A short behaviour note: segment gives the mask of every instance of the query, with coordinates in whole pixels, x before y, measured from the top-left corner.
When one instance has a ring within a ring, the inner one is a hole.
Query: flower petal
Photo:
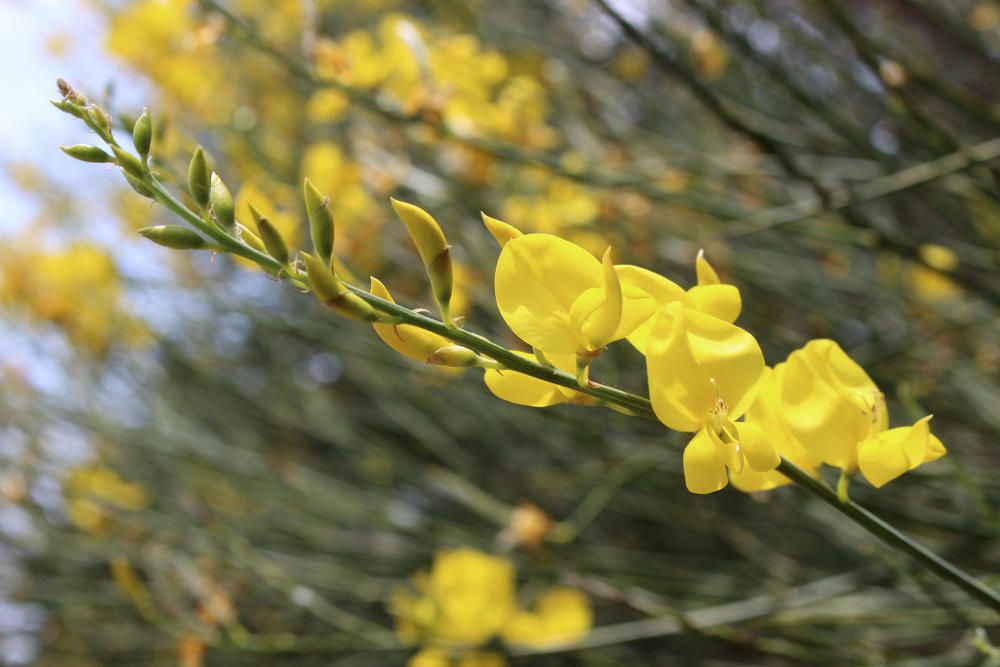
[[[688,306],[693,307],[693,303],[686,292],[674,282],[656,273],[635,265],[617,265],[616,269],[622,284],[624,297],[622,327],[628,330],[627,339],[640,353],[645,354],[647,340],[660,305],[664,306],[675,301],[679,301]],[[620,329],[617,335],[625,333]]]
[[[720,456],[717,448],[707,429],[702,428],[694,437],[685,448],[683,455],[683,465],[686,487],[690,492],[698,494],[707,494],[715,492],[725,487],[728,482],[725,465]]]
[[[773,470],[782,462],[778,449],[774,446],[773,441],[757,424],[749,422],[741,422],[737,424],[740,440],[740,447],[750,470],[763,473]]]
[[[730,323],[735,322],[741,312],[742,304],[740,292],[736,286],[727,284],[697,285],[688,290],[688,294],[697,310]]]
[[[490,391],[496,396],[508,402],[531,407],[544,407],[569,402],[579,393],[533,377],[510,370],[487,369],[484,374],[484,381]],[[552,362],[564,367],[568,358],[570,367],[575,366],[575,355],[553,355]],[[514,352],[520,356],[531,359],[532,355],[522,352]]]
[[[575,301],[588,289],[603,287],[604,279],[601,262],[583,248],[555,236],[544,234],[528,234],[510,240],[505,244],[498,260],[495,278],[496,299],[501,315],[513,332],[530,345],[546,352],[561,353],[575,353],[587,345],[582,333],[574,329],[570,322],[570,311]]]
[[[858,448],[858,467],[868,481],[877,489],[911,469],[903,445],[903,441],[910,433],[911,427],[895,428],[863,441]]]

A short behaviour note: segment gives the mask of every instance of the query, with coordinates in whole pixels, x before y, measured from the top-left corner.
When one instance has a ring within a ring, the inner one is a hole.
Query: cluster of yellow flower
[[[489,555],[467,547],[438,553],[429,572],[420,572],[414,578],[412,587],[397,592],[393,599],[392,610],[397,620],[397,632],[404,643],[424,647],[409,663],[410,667],[499,667],[506,663],[499,654],[478,649],[498,636],[506,645],[529,648],[543,648],[575,642],[586,635],[592,624],[592,614],[588,599],[577,590],[562,586],[549,589],[539,596],[533,608],[520,608],[517,602],[514,567],[508,559]]]
[[[734,324],[743,307],[737,287],[723,283],[702,253],[696,258],[697,285],[686,290],[669,279],[638,266],[613,264],[609,247],[601,261],[572,242],[550,234],[523,234],[512,226],[484,215],[487,227],[502,247],[495,274],[495,294],[500,314],[514,333],[532,348],[535,357],[566,372],[576,372],[581,383],[586,383],[589,364],[610,344],[624,338],[645,356],[652,409],[663,424],[676,431],[695,434],[683,453],[686,487],[694,493],[710,493],[724,488],[731,479],[736,487],[747,492],[770,489],[789,481],[776,469],[784,457],[813,473],[822,462],[850,473],[860,470],[877,488],[907,471],[945,454],[943,444],[930,432],[928,416],[907,427],[889,429],[885,398],[862,368],[832,340],[814,340],[771,369],[766,366],[759,344],[750,333]],[[594,400],[585,394],[533,377],[479,362],[473,365],[486,366],[485,383],[495,395],[511,402],[537,407],[566,403],[586,404]],[[462,358],[446,338],[412,327],[375,323],[381,339],[410,358],[440,363],[446,353],[454,361]],[[420,249],[438,253],[448,249],[442,233],[427,213],[411,205],[393,202]],[[390,299],[383,285],[373,278],[373,294]],[[433,240],[417,229],[437,230]]]
[[[139,344],[146,339],[146,330],[139,320],[127,314],[122,302],[121,278],[107,250],[91,243],[77,242],[59,249],[47,250],[36,249],[24,251],[19,249],[37,247],[37,239],[24,237],[10,244],[0,255],[0,302],[33,320],[52,324],[61,329],[78,348],[97,355],[103,354],[113,342]]]

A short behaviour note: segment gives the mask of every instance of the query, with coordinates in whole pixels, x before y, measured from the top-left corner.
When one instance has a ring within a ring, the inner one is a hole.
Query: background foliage
[[[4,236],[1,252],[0,529],[3,567],[0,624],[7,661],[47,665],[399,665],[411,654],[392,637],[389,598],[441,548],[458,546],[511,552],[525,596],[561,581],[589,592],[598,626],[577,650],[510,658],[513,664],[990,665],[995,619],[789,487],[756,497],[730,492],[701,498],[684,492],[678,443],[657,425],[567,405],[539,412],[502,403],[485,392],[478,375],[414,366],[383,346],[367,327],[329,317],[306,298],[226,258],[170,253],[135,240],[134,229],[170,218],[96,170],[86,172],[103,204],[81,208],[82,192],[52,186],[45,168],[9,162],[6,169],[41,206],[37,219]],[[744,292],[744,320],[773,363],[812,337],[835,337],[886,391],[895,424],[929,413],[951,456],[879,491],[858,487],[856,497],[987,582],[1000,556],[998,437],[1000,433],[1000,100],[997,96],[1000,10],[994,2],[890,0],[644,1],[309,2],[110,0],[78,8],[101,17],[103,46],[127,74],[107,84],[101,103],[126,118],[155,109],[160,170],[179,179],[196,140],[235,191],[239,216],[251,199],[291,237],[304,235],[297,185],[306,174],[333,199],[339,256],[354,275],[378,274],[401,302],[426,302],[422,265],[386,202],[390,194],[417,202],[440,220],[457,250],[467,325],[517,346],[496,317],[489,284],[497,249],[477,218],[482,209],[527,231],[555,231],[598,253],[611,241],[617,256],[690,284],[699,247]],[[544,544],[516,543],[507,525],[518,506],[539,508],[559,523]],[[608,382],[643,391],[641,365],[624,350],[594,369]],[[88,169],[63,159],[57,170]]]

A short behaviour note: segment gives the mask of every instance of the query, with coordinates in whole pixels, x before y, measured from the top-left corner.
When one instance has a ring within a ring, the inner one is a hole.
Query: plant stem
[[[908,554],[938,576],[955,584],[972,597],[993,610],[1000,612],[1000,593],[984,584],[921,545],[869,511],[850,500],[841,501],[836,492],[822,481],[812,476],[787,459],[783,459],[777,470],[789,478],[797,485],[823,501],[890,546]]]

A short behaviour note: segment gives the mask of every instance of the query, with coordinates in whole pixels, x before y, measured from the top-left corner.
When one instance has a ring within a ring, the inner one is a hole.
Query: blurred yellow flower
[[[510,561],[467,548],[438,552],[429,573],[416,575],[415,584],[417,595],[407,591],[398,593],[393,599],[393,612],[397,618],[397,629],[402,640],[408,643],[424,643],[433,645],[475,647],[487,641],[498,633],[515,609],[514,571]]]
[[[536,648],[542,648],[575,642],[586,636],[593,624],[593,615],[589,601],[582,593],[574,589],[565,587],[555,587],[543,593],[532,610],[522,610],[517,612],[505,626],[502,633],[503,640],[508,644]]]

